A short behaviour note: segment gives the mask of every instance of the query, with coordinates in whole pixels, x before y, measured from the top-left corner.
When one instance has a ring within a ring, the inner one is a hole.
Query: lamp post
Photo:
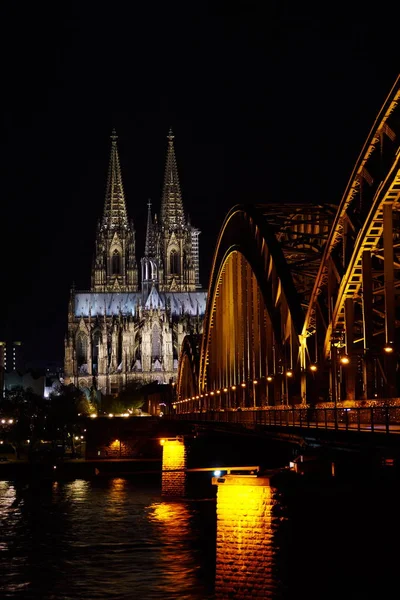
[[[173,409],[174,404],[175,406],[176,396],[176,384],[171,378],[170,381],[170,399],[168,407],[168,413],[171,414]]]
[[[256,397],[256,387],[258,383],[258,381],[257,379],[253,379],[253,406],[255,410],[257,406]]]

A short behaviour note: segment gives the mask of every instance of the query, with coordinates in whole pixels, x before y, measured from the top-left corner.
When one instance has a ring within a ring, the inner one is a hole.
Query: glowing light
[[[216,477],[220,477],[221,475],[221,471],[219,470],[215,470],[214,472],[214,476]]]
[[[210,391],[210,395],[213,396],[214,394],[213,390],[211,393]]]
[[[236,385],[232,385],[231,389],[234,391],[236,390]]]
[[[344,365],[346,365],[350,363],[350,360],[348,356],[347,355],[343,355],[340,359],[340,363]]]
[[[293,377],[293,372],[290,370],[289,369],[286,373],[286,376],[290,378]]]
[[[310,365],[310,370],[313,372],[317,371],[317,365],[313,364]]]
[[[1,422],[3,424],[7,423],[6,422],[5,419],[2,419]]]
[[[109,417],[114,417],[114,414],[113,413],[109,413],[108,416]]]
[[[222,392],[220,390],[216,390],[216,394],[220,394]]]
[[[392,342],[388,342],[384,347],[383,349],[385,353],[389,354],[393,353],[394,349],[393,347],[393,343]]]
[[[165,439],[161,439],[160,441],[160,445],[162,445],[162,447],[165,443]]]
[[[217,540],[216,597],[227,598],[231,596],[231,589],[245,590],[249,581],[256,581],[262,590],[274,590],[277,584],[274,579],[275,559],[273,542],[276,529],[272,513],[275,502],[267,477],[264,484],[257,477],[253,481],[245,477],[234,477],[228,476],[221,480],[217,478],[212,482],[218,486],[217,497]],[[254,544],[263,546],[263,552],[254,552]],[[226,568],[226,564],[233,565],[235,568]],[[245,597],[240,592],[237,597]],[[258,518],[253,518],[256,513]]]
[[[13,419],[9,419],[8,422],[9,424],[13,424],[14,420]]]
[[[254,379],[253,382],[254,385],[257,385],[258,384],[258,380]]]
[[[172,407],[174,410],[178,407],[177,406],[176,404],[173,404]]]
[[[246,387],[246,383],[244,382],[242,382],[241,385],[242,388],[245,388]]]
[[[54,464],[53,469],[57,469],[57,465],[56,467]]]
[[[225,392],[229,391],[227,390],[229,389],[225,387],[223,390]]]
[[[270,382],[274,379],[273,378],[272,376],[267,376],[267,381]]]
[[[97,416],[97,414],[93,413],[91,414],[90,415],[91,418],[96,418]]]
[[[79,440],[79,436],[75,436],[75,440]]]
[[[186,461],[186,450],[183,441],[179,439],[168,439],[163,447],[162,460],[162,495],[184,496],[185,487],[185,481],[186,475],[185,471]]]

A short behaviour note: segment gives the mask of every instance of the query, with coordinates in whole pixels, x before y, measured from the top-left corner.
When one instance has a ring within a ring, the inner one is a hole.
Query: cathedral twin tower
[[[184,213],[174,147],[174,136],[169,132],[166,166],[159,221],[152,213],[149,201],[144,255],[141,259],[141,286],[139,282],[133,222],[128,219],[115,131],[111,137],[111,151],[103,216],[98,225],[90,291],[78,292],[72,289],[68,313],[68,333],[65,340],[65,380],[82,388],[94,386],[104,393],[116,393],[132,381],[167,383],[176,377],[179,352],[185,334],[201,333],[207,293],[202,290],[199,281],[199,252],[198,239],[200,231],[191,225]]]

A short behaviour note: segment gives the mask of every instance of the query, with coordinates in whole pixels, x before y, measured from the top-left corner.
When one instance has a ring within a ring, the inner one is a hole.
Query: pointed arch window
[[[78,369],[88,364],[87,363],[88,343],[87,336],[81,332],[78,336],[77,340],[76,355]]]
[[[99,364],[99,351],[101,343],[101,334],[99,330],[96,330],[93,335],[92,350],[92,371],[94,375],[98,374]]]
[[[115,275],[119,275],[121,272],[121,258],[119,253],[118,250],[114,250],[114,252],[112,256],[112,274]]]
[[[160,327],[158,323],[154,323],[153,325],[152,332],[152,360],[159,359],[161,358],[161,332]]]
[[[170,254],[170,274],[173,275],[179,275],[179,258],[178,254],[176,250],[172,250]]]

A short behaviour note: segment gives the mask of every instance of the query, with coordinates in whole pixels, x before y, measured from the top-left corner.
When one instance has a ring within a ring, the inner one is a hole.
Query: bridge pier
[[[216,565],[216,583],[215,590],[217,599],[238,598],[242,599],[253,598],[264,598],[275,591],[279,584],[274,578],[274,547],[272,540],[276,528],[272,514],[273,507],[275,503],[273,490],[270,478],[247,475],[228,475],[212,480],[213,485],[217,485],[217,542]]]
[[[184,437],[176,437],[178,438],[162,439],[161,443],[163,447],[162,456],[162,496],[173,497],[184,497],[186,493],[186,475],[187,453]]]

